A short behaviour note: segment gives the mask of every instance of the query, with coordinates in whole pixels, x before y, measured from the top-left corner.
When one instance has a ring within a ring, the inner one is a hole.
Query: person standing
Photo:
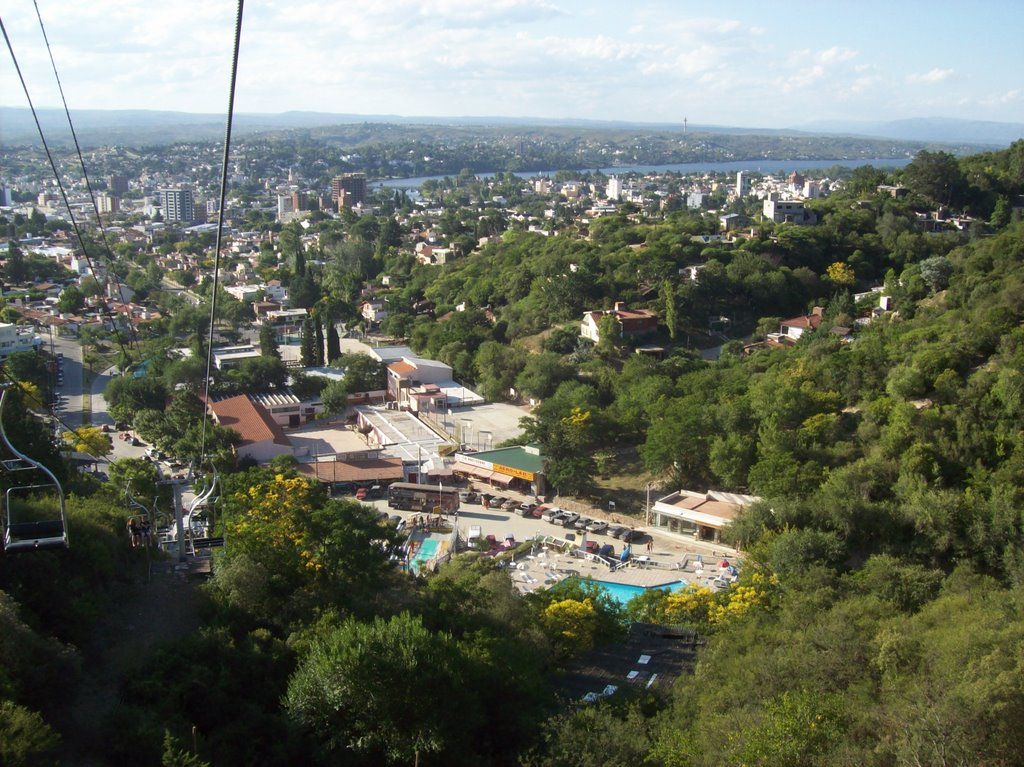
[[[137,519],[134,516],[129,518],[126,526],[129,533],[132,547],[137,548],[140,542],[141,532]]]

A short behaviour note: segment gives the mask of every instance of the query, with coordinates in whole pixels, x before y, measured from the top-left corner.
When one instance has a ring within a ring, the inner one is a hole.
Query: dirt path
[[[170,572],[155,572],[148,583],[141,566],[139,576],[134,582],[121,584],[114,589],[112,606],[82,650],[83,666],[79,689],[64,732],[65,754],[62,764],[80,767],[99,767],[105,764],[102,759],[89,755],[102,753],[98,740],[105,719],[118,702],[121,683],[132,673],[139,661],[147,657],[156,644],[188,635],[199,628],[198,605],[200,597],[196,582]]]

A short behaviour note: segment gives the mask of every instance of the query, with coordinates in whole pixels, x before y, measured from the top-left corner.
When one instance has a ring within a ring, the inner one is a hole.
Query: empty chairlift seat
[[[5,455],[0,461],[0,482],[3,488],[2,503],[3,549],[6,554],[62,548],[68,547],[64,492],[54,473],[41,463],[18,450],[11,442],[3,426],[3,408],[10,403],[12,389],[9,385],[0,391],[0,441]]]

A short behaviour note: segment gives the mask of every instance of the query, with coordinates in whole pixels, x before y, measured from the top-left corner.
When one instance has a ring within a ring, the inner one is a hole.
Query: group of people
[[[423,528],[424,529],[441,527],[443,520],[442,516],[418,515],[410,520],[412,528],[415,529]]]
[[[141,546],[148,547],[151,541],[150,534],[150,523],[147,516],[136,517],[134,516],[129,518],[126,526],[129,533],[131,544],[133,548],[137,548]]]

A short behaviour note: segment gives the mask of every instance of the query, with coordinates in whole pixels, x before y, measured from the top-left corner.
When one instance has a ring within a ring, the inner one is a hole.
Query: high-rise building
[[[117,196],[124,196],[129,190],[129,184],[127,178],[121,175],[116,174],[112,174],[107,177],[107,183],[110,193]]]
[[[159,191],[163,217],[165,222],[190,222],[195,221],[193,194],[191,189],[166,189]]]
[[[618,177],[613,176],[608,179],[606,190],[606,198],[610,200],[619,200],[622,193],[622,182]]]
[[[367,205],[367,193],[366,176],[362,173],[347,173],[332,178],[332,201],[341,207],[350,208],[356,205]]]
[[[7,207],[13,206],[14,203],[13,198],[13,193],[10,187],[5,184],[0,184],[0,206]]]
[[[97,197],[97,207],[100,214],[106,214],[115,213],[120,210],[120,198],[115,195],[107,193],[100,193]]]
[[[736,175],[736,197],[744,197],[750,195],[752,190],[752,186],[750,178],[745,172],[739,171]]]

